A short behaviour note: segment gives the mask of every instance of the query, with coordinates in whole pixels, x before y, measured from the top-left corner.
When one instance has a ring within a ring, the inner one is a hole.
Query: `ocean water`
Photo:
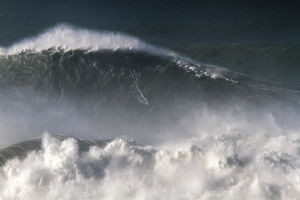
[[[146,1],[142,2],[132,1],[19,1],[0,1],[0,131],[0,200],[71,199],[91,200],[98,199],[172,199],[176,200],[255,199],[299,200],[300,190],[300,89],[299,19],[298,6],[295,2],[242,1]]]

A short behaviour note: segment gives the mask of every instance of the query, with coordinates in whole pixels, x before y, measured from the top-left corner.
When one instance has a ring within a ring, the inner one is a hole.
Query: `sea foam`
[[[296,156],[299,146],[299,136],[294,135],[284,136],[265,137],[259,134],[255,137],[230,135],[214,137],[207,135],[180,143],[164,145],[157,147],[137,145],[129,139],[123,138],[116,138],[107,143],[105,147],[91,146],[87,152],[79,152],[78,140],[71,138],[60,140],[48,134],[44,134],[42,141],[42,149],[31,153],[23,160],[15,159],[11,160],[1,169],[0,178],[0,200],[20,199],[24,200],[47,199],[84,199],[88,200],[97,199],[161,199],[168,198],[176,200],[185,199],[253,199],[297,199],[300,191],[299,180],[300,158]]]

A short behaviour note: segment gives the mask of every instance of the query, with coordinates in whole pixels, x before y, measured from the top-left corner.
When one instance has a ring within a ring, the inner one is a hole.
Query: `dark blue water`
[[[298,4],[289,2],[247,1],[165,1],[158,0],[146,1],[99,1],[91,0],[85,1],[59,0],[45,1],[29,0],[25,1],[11,0],[5,0],[0,2],[0,23],[1,27],[0,42],[3,45],[7,45],[26,36],[38,33],[42,30],[58,23],[64,22],[95,29],[104,29],[125,32],[138,36],[150,42],[172,47],[176,45],[199,45],[205,43],[249,43],[253,44],[262,43],[280,43],[299,44],[300,22],[299,23],[300,15],[298,11]]]

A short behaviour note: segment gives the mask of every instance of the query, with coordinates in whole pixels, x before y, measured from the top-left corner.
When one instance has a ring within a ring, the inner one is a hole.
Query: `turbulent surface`
[[[7,144],[0,148],[0,200],[68,199],[179,199],[297,199],[300,193],[299,172],[300,167],[299,108],[299,92],[294,88],[275,86],[223,68],[198,62],[169,51],[149,45],[133,37],[115,33],[90,31],[63,25],[49,30],[39,36],[19,42],[10,47],[1,48],[0,61],[0,132],[1,144]],[[45,130],[57,135],[46,133],[39,135]]]
[[[190,141],[162,146],[158,148],[137,145],[132,140],[124,138],[116,138],[101,145],[90,144],[89,148],[81,151],[80,146],[84,141],[72,138],[60,139],[47,134],[43,136],[41,148],[28,154],[24,160],[12,159],[1,168],[0,181],[1,200],[17,199],[32,200],[41,198],[48,199],[151,199],[171,198],[176,199],[297,199],[299,194],[299,174],[300,160],[298,156],[299,136],[295,135],[290,136],[266,137],[262,135],[247,135],[237,132],[235,134],[215,136],[204,134]]]
[[[300,63],[300,49],[299,45],[287,45],[279,44],[275,45],[269,44],[258,45],[244,44],[220,45],[214,44],[216,45],[191,46],[178,48],[175,49],[203,62],[209,63],[213,63],[217,65],[225,66],[234,71],[241,72],[261,80],[263,80],[299,89],[300,87],[299,77],[300,73],[299,67]]]

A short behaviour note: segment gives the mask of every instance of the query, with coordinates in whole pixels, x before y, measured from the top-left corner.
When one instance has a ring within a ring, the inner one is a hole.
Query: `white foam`
[[[61,141],[46,133],[43,138],[43,143],[41,151],[31,153],[26,159],[21,161],[17,159],[9,161],[0,171],[0,200],[20,199],[25,200],[34,200],[42,198],[46,200],[59,199],[80,199],[91,200],[100,198],[104,200],[121,199],[125,200],[130,199],[171,199],[175,200],[192,199],[206,200],[211,199],[233,200],[246,199],[298,199],[300,191],[300,160],[298,153],[300,136],[296,135],[284,136],[264,136],[260,134],[256,136],[238,135],[214,136],[207,134],[195,139],[171,145],[166,145],[159,148],[135,145],[130,141],[120,138],[113,139],[105,148],[93,147],[86,153],[79,153],[77,140],[71,138]]]
[[[66,24],[62,24],[50,29],[43,33],[35,37],[29,38],[16,43],[9,47],[5,48],[0,48],[0,54],[16,54],[28,50],[33,51],[37,51],[46,50],[52,48],[57,49],[59,48],[64,50],[81,49],[89,51],[106,50],[140,50],[149,51],[153,53],[162,53],[166,51],[148,44],[134,37],[124,34],[114,32],[104,31],[100,32],[74,27]]]

